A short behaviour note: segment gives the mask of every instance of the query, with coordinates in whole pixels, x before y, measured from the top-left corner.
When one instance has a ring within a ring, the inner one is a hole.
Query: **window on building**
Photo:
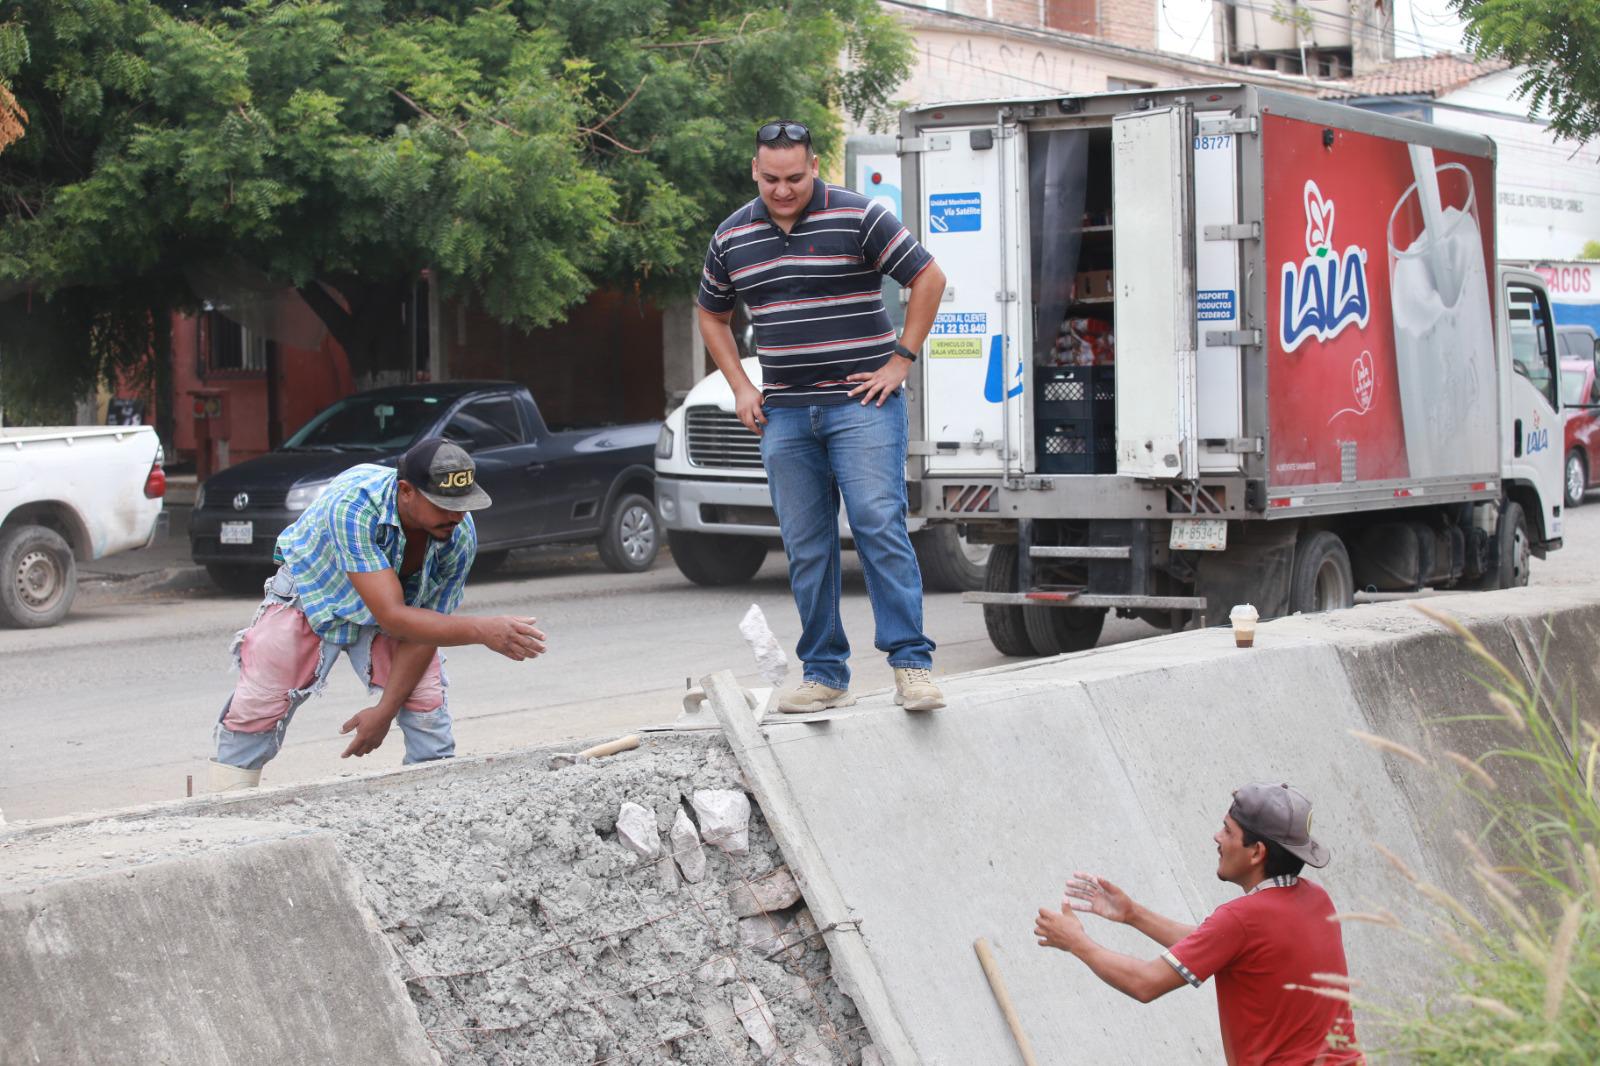
[[[206,373],[263,373],[267,366],[267,339],[255,335],[217,310],[209,309],[200,318],[201,346]]]
[[[1099,0],[1046,0],[1045,15],[1047,28],[1086,35],[1097,35],[1099,31]]]

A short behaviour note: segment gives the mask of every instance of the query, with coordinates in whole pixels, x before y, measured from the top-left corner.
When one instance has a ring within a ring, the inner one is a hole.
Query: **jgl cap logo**
[[[459,470],[448,473],[440,482],[437,487],[440,491],[458,490],[469,487],[474,484],[474,474],[472,470]]]

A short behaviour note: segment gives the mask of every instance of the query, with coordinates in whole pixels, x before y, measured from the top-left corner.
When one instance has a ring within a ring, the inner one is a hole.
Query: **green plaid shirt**
[[[406,545],[396,506],[398,475],[395,469],[363,463],[337,476],[305,512],[278,537],[274,559],[290,568],[299,598],[299,604],[313,630],[325,640],[341,644],[355,643],[361,628],[377,622],[346,575],[392,569],[399,576]],[[459,607],[476,550],[476,536],[472,516],[466,515],[447,542],[431,541],[419,572],[401,580],[406,604],[450,615]]]

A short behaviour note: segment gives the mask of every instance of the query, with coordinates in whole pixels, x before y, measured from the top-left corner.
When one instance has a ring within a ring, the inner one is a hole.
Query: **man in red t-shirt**
[[[1035,931],[1039,944],[1073,953],[1106,983],[1143,1003],[1188,983],[1196,987],[1215,974],[1222,1043],[1229,1066],[1346,1066],[1363,1063],[1345,995],[1348,979],[1341,933],[1330,897],[1321,887],[1298,876],[1304,864],[1324,868],[1330,853],[1310,836],[1311,802],[1302,792],[1287,785],[1251,784],[1238,790],[1214,840],[1219,848],[1218,879],[1238,885],[1245,894],[1219,907],[1198,928],[1163,917],[1133,902],[1121,889],[1103,878],[1078,872],[1068,883],[1061,910],[1040,909]],[[1107,950],[1090,938],[1074,911],[1085,911],[1134,927],[1167,949],[1159,958],[1143,960]],[[1306,990],[1315,986],[1335,990],[1333,997]]]

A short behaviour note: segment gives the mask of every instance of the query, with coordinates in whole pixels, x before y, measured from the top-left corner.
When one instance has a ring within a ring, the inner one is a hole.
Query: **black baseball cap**
[[[1312,803],[1302,791],[1287,784],[1251,783],[1235,791],[1229,813],[1240,827],[1259,837],[1272,841],[1316,869],[1325,867],[1331,858],[1329,850],[1311,837]]]
[[[425,499],[446,510],[461,512],[483,509],[491,505],[491,498],[476,482],[474,460],[463,448],[441,437],[429,437],[416,442],[401,457],[398,464],[399,477],[413,486]]]

